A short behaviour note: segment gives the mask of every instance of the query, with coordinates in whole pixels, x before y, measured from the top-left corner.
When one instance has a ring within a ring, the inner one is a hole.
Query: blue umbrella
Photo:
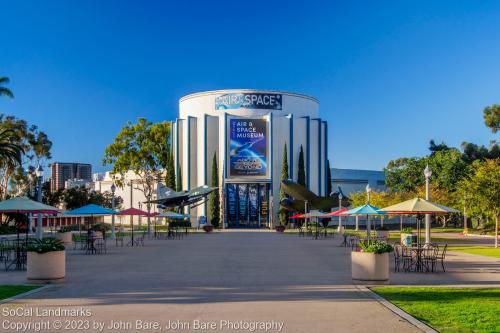
[[[349,210],[343,213],[346,215],[354,216],[365,215],[367,216],[367,233],[369,239],[370,237],[371,230],[370,226],[370,222],[368,218],[371,215],[385,215],[385,212],[381,211],[378,207],[373,206],[369,204],[365,204],[365,205],[360,206]]]
[[[89,204],[84,206],[77,208],[73,210],[67,211],[63,214],[68,215],[90,215],[92,220],[94,215],[113,215],[118,213],[114,210],[107,208],[94,204]]]
[[[118,213],[114,210],[107,208],[94,204],[88,204],[88,205],[80,207],[70,211],[66,211],[65,214],[68,215],[113,215]]]

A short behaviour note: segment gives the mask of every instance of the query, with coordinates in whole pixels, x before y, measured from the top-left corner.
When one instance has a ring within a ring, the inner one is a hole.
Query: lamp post
[[[371,228],[369,216],[367,213],[367,231],[368,239],[370,239],[371,235]],[[371,188],[369,184],[367,184],[366,189],[365,187],[367,194],[367,204],[370,204],[370,196]]]
[[[115,193],[116,187],[114,183],[113,182],[111,186],[112,202],[112,209],[114,212],[115,208]],[[112,218],[111,235],[111,239],[115,239],[115,214],[112,214]]]
[[[425,218],[425,244],[427,245],[431,243],[431,222],[430,215],[426,213]],[[432,172],[428,165],[427,164],[424,170],[425,182],[425,188],[426,192],[425,194],[426,198],[424,199],[429,200],[429,180],[432,174]]]
[[[37,177],[37,201],[40,202],[42,201],[42,189],[43,173],[43,169],[40,165],[38,167],[35,172],[35,173]],[[36,238],[41,240],[43,236],[43,224],[42,217],[41,213],[38,213],[37,218]]]
[[[342,192],[341,194],[339,190],[339,197],[338,195],[339,201],[339,210],[342,209],[342,201],[343,197]],[[338,231],[340,233],[342,233],[342,221],[340,213],[338,217],[339,218],[339,222]]]

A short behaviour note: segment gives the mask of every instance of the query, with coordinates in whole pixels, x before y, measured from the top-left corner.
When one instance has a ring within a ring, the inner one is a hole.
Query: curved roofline
[[[245,93],[245,92],[249,93],[253,92],[254,93],[268,93],[281,94],[291,96],[299,97],[311,100],[319,104],[319,101],[314,97],[299,93],[295,93],[284,91],[278,90],[256,89],[223,89],[219,90],[212,90],[199,92],[186,95],[180,98],[178,102],[182,102],[189,99],[202,96],[219,94],[234,93],[241,92]]]

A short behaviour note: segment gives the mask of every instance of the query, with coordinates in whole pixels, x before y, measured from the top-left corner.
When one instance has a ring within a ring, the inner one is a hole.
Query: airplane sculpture
[[[281,182],[282,190],[290,197],[281,200],[280,205],[285,209],[291,211],[304,211],[306,202],[307,202],[308,209],[314,209],[326,211],[339,207],[339,196],[342,192],[339,187],[339,192],[330,193],[330,196],[322,197],[317,195],[305,187],[291,180],[286,180]],[[346,207],[350,205],[349,198],[342,194],[342,206]]]
[[[176,192],[169,188],[160,189],[159,198],[154,200],[146,201],[152,203],[158,204],[158,208],[164,209],[173,208],[178,208],[190,205],[191,207],[195,207],[199,205],[204,203],[207,196],[214,191],[218,189],[217,187],[212,187],[205,185],[186,191]]]

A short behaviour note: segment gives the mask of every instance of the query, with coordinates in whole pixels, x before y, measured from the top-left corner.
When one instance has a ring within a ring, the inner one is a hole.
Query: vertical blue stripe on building
[[[274,173],[273,166],[273,151],[274,147],[273,140],[273,114],[271,113],[269,114],[270,132],[270,147],[269,151],[270,169],[269,173],[270,179],[270,195],[273,195],[273,171]]]
[[[325,187],[324,191],[326,196],[330,196],[330,193],[326,193],[328,192],[328,165],[328,126],[326,121],[323,121],[324,127],[324,142],[325,140],[324,149],[324,167],[325,173],[324,177],[325,181]]]
[[[289,133],[289,149],[290,153],[289,154],[289,158],[290,162],[289,163],[289,178],[293,180],[294,178],[294,129],[293,114],[289,114],[289,120],[290,118],[289,125],[290,130]]]

